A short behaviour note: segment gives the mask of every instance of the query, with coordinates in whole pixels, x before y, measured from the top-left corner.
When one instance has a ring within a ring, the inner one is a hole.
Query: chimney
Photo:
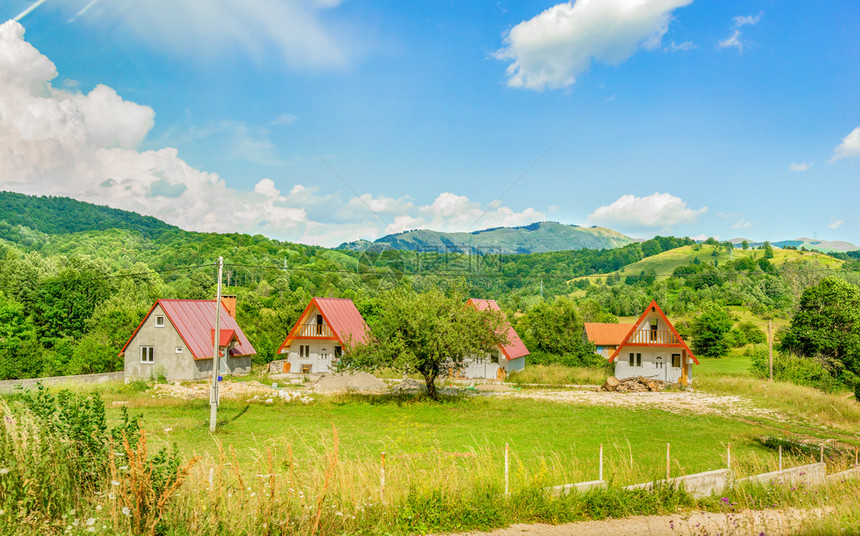
[[[235,319],[236,315],[237,299],[236,295],[222,295],[222,303],[228,312],[229,316]]]

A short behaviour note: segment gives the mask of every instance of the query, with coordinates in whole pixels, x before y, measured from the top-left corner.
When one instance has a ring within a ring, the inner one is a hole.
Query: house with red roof
[[[592,342],[596,347],[596,353],[607,359],[609,359],[624,339],[633,326],[631,323],[584,323],[584,329],[583,336],[584,340]]]
[[[368,342],[370,335],[370,329],[357,309],[351,299],[344,299],[313,297],[277,351],[284,360],[284,372],[311,374],[330,372],[345,351],[351,346]]]
[[[629,330],[619,345],[610,357],[609,361],[615,363],[615,376],[620,379],[642,376],[687,386],[692,379],[692,365],[699,363],[687,344],[682,338],[656,302],[652,301]]]
[[[119,354],[124,360],[125,380],[156,378],[163,375],[170,381],[185,381],[210,378],[212,374],[215,333],[216,300],[194,300],[163,299],[156,301]],[[257,353],[235,320],[236,302],[235,296],[224,296],[221,303],[219,343],[219,375],[247,374],[251,367],[251,357]]]
[[[498,305],[494,300],[469,298],[467,305],[473,307],[479,311],[493,310],[498,312],[505,318],[507,343],[498,345],[498,350],[486,356],[470,358],[464,361],[462,375],[468,378],[480,378],[503,379],[509,374],[521,370],[525,367],[525,357],[529,352],[525,345]]]

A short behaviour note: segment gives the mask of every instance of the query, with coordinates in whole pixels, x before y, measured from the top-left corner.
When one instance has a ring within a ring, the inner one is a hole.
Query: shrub
[[[833,391],[841,386],[841,382],[834,377],[822,364],[822,358],[809,358],[775,351],[773,359],[773,369],[774,379],[817,388],[826,391]],[[763,345],[750,346],[745,353],[751,358],[753,375],[766,379],[769,375],[768,348]]]

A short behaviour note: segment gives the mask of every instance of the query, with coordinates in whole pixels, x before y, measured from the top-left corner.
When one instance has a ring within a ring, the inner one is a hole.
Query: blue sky
[[[805,236],[860,242],[860,31],[860,7],[854,2],[643,0],[435,2],[360,2],[353,0],[277,0],[202,2],[107,0],[7,0],[0,5],[0,27],[0,188],[27,193],[62,195],[150,214],[191,230],[247,232],[327,246],[413,228],[462,231],[545,220],[609,227],[639,238],[662,234],[779,240]]]

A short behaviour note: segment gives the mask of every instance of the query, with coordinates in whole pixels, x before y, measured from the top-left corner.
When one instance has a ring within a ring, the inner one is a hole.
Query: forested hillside
[[[656,298],[668,315],[695,314],[709,304],[743,306],[757,315],[789,317],[804,289],[831,274],[857,283],[857,261],[780,250],[760,249],[722,262],[730,243],[695,245],[688,239],[662,237],[609,250],[583,250],[524,255],[473,255],[425,252],[349,252],[277,241],[260,236],[187,232],[161,224],[129,230],[138,220],[124,212],[120,220],[126,228],[64,232],[57,226],[52,234],[27,226],[0,221],[0,228],[15,230],[0,237],[0,379],[118,370],[122,363],[116,355],[157,298],[212,298],[215,293],[215,262],[219,255],[225,258],[225,293],[238,294],[238,320],[258,352],[257,362],[268,361],[312,296],[351,297],[368,320],[375,318],[379,291],[404,284],[418,290],[464,284],[473,297],[496,299],[506,309],[537,360],[552,356],[588,354],[580,341],[582,321],[610,321],[616,316],[638,315],[649,301]],[[698,247],[696,254],[661,278],[647,270],[629,270],[631,264],[669,256]],[[64,217],[74,229],[101,212],[86,203],[79,219],[72,203]],[[13,221],[38,221],[25,202]],[[109,223],[100,220],[92,224],[99,229]],[[29,198],[52,204],[54,198]]]

